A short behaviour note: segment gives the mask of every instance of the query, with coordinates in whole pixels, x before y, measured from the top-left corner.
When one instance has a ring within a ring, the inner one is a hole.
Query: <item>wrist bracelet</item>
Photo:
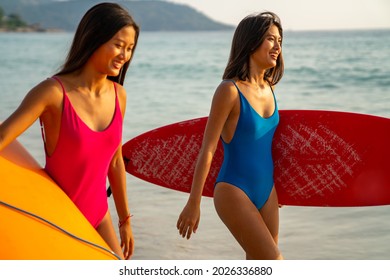
[[[125,217],[127,218],[125,218],[121,221],[119,221],[118,226],[119,228],[123,226],[130,218],[130,217],[134,216],[129,214],[129,215]]]

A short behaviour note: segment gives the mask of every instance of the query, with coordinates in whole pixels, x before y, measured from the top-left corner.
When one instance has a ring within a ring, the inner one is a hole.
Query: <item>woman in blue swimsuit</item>
[[[219,139],[222,139],[224,150],[224,160],[215,185],[214,202],[217,213],[244,250],[248,259],[283,259],[278,247],[279,215],[279,207],[273,180],[273,163],[271,149],[273,136],[279,121],[278,109],[273,89],[283,76],[284,65],[281,50],[283,32],[279,18],[270,11],[245,17],[237,27],[233,39],[230,57],[221,82],[214,95],[201,149],[196,166],[191,192],[187,203],[179,217],[177,225],[180,235],[189,239],[199,226],[201,194]]]

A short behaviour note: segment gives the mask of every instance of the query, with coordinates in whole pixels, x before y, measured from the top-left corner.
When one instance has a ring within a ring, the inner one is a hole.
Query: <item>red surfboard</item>
[[[369,206],[390,204],[390,119],[381,117],[352,113],[325,111],[297,110],[280,110],[280,122],[273,139],[274,178],[280,204],[300,206]],[[148,182],[175,190],[186,192],[190,191],[196,161],[202,142],[207,117],[204,117],[172,124],[149,131],[132,139],[123,145],[123,153],[127,172]],[[202,195],[212,197],[214,184],[223,159],[223,148],[220,140]]]

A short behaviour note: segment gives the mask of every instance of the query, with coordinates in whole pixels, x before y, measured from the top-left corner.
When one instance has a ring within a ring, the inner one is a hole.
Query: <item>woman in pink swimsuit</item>
[[[128,205],[126,191],[126,175],[121,150],[122,127],[126,104],[126,93],[123,87],[124,78],[137,44],[139,28],[127,11],[117,4],[103,3],[91,8],[83,17],[76,31],[72,45],[66,60],[60,72],[34,87],[27,95],[19,107],[0,127],[0,151],[14,140],[39,118],[41,123],[46,155],[46,171],[69,196],[116,254],[125,259],[129,259],[133,253],[134,243],[130,222],[130,211]],[[110,183],[119,219],[120,244],[116,235],[108,209],[106,193],[106,182],[107,176]]]

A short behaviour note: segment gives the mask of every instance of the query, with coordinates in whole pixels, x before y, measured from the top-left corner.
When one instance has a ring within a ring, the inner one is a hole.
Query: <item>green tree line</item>
[[[26,22],[24,22],[18,14],[14,14],[14,13],[7,15],[5,14],[4,10],[0,5],[0,28],[13,31],[11,30],[16,30],[16,29],[28,26]]]

